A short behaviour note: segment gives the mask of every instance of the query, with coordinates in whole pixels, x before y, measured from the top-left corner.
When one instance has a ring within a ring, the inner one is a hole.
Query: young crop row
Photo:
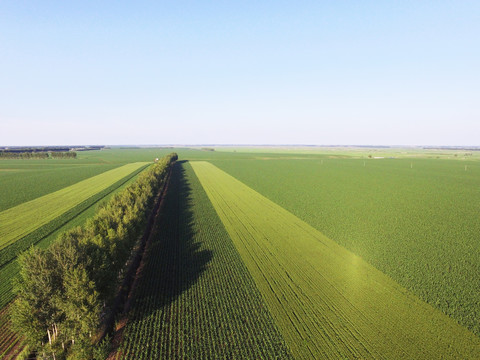
[[[135,301],[130,312],[122,343],[116,355],[116,359],[249,359],[278,358],[287,359],[291,357],[252,279],[189,165],[180,163],[175,166],[164,204],[160,213],[154,234],[134,297]]]
[[[306,223],[208,162],[192,162],[193,168],[262,294],[280,330],[295,357],[332,359],[345,358],[377,358],[400,359],[411,358],[476,359],[480,358],[480,339],[450,318],[413,295],[359,257],[334,242]]]
[[[0,359],[13,359],[21,350],[23,346],[23,341],[12,329],[8,308],[3,308],[5,309],[0,310]]]
[[[14,260],[18,254],[25,250],[30,246],[51,237],[50,235],[73,219],[109,194],[116,190],[143,170],[146,166],[141,167],[112,185],[75,206],[47,224],[37,229],[23,238],[10,245],[5,248],[0,250],[0,309],[12,300],[14,296],[12,290],[12,280],[18,273],[18,266]]]
[[[364,167],[364,160],[341,159],[307,160],[255,160],[215,161],[214,164],[305,221],[332,239],[355,253],[427,302],[455,319],[479,336],[480,292],[480,248],[478,244],[480,225],[478,218],[480,211],[480,193],[478,189],[480,174],[480,163],[472,161],[468,163],[468,170],[464,171],[464,161],[427,159],[395,159],[367,160]]]
[[[90,178],[55,192],[6,210],[0,213],[0,249],[4,248],[34,231],[38,228],[48,223],[72,208],[99,192],[109,187],[121,179],[142,167],[147,163],[133,163],[111,170],[99,175]]]
[[[99,358],[104,351],[103,345],[97,346],[94,335],[100,330],[102,321],[115,305],[114,300],[125,270],[125,266],[146,225],[146,219],[151,211],[156,197],[166,180],[171,166],[178,157],[173,153],[159,161],[140,174],[135,181],[100,207],[94,217],[88,220],[86,224],[64,233],[47,249],[33,247],[18,257],[20,268],[16,289],[17,298],[11,306],[13,326],[17,332],[23,334],[29,347],[37,352],[37,357],[46,358],[78,358],[84,359]]]

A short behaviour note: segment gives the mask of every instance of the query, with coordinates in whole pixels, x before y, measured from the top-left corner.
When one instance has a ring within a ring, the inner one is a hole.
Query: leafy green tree
[[[58,291],[58,279],[54,270],[55,262],[49,251],[44,250],[33,247],[18,257],[20,268],[19,276],[14,286],[16,290],[18,297],[12,307],[12,321],[17,332],[25,335],[29,345],[33,348],[40,348],[44,344],[53,342],[58,334],[57,323],[61,322],[62,317],[61,310],[57,307],[58,301],[57,297]]]

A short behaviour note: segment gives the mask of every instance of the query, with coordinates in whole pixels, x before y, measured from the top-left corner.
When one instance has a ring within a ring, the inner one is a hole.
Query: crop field
[[[177,163],[146,259],[120,339],[110,357],[118,359],[177,358],[304,358],[480,359],[480,236],[479,155],[456,150],[400,151],[396,149],[254,149],[236,148],[206,149],[200,148],[174,148],[182,161]],[[156,158],[171,152],[171,148],[114,148],[79,152],[76,160],[0,160],[0,340],[0,356],[14,348],[20,352],[19,339],[11,330],[6,305],[13,299],[12,279],[19,272],[16,256],[32,244],[46,248],[64,231],[83,223],[94,214],[96,206],[128,183]]]
[[[205,359],[221,358],[230,359],[269,359],[278,358],[287,359],[291,357],[249,273],[221,223],[189,164],[177,164],[175,168],[150,251],[135,296],[135,300],[120,348],[116,355],[116,359],[172,359],[176,358]]]
[[[292,160],[237,160],[233,162],[215,159],[214,164],[297,216],[340,244],[361,257],[424,300],[452,317],[480,336],[480,306],[478,295],[480,291],[480,249],[479,245],[480,223],[477,218],[480,211],[480,194],[478,187],[480,176],[480,163],[475,161],[426,159],[393,159],[367,160],[313,158]]]
[[[0,212],[7,209],[71,185],[78,182],[112,169],[119,165],[113,164],[95,164],[81,163],[76,160],[0,160]]]
[[[146,163],[132,163],[109,171],[87,179],[65,188],[30,201],[23,203],[0,213],[0,250],[20,239],[41,226],[51,221],[76,205],[115,183],[120,179],[146,165]]]
[[[292,214],[208,162],[192,162],[194,170],[264,298],[293,355],[298,358],[369,358],[410,359],[427,358],[476,359],[480,357],[480,339],[448,317],[410,293],[358,256],[347,250]]]
[[[135,162],[152,162],[155,158],[163,156],[169,153],[171,149],[151,148],[153,149],[107,149],[100,151],[84,151],[78,153],[77,159],[67,160],[63,159],[59,160],[50,159],[46,160],[0,160],[0,212],[20,204],[59,190],[91,177],[120,166]]]

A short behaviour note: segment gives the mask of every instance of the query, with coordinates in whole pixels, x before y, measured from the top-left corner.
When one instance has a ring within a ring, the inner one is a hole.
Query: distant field
[[[138,149],[109,149],[98,151],[84,151],[78,152],[77,159],[17,160],[0,160],[0,212],[20,204],[59,190],[83,180],[123,165],[134,162],[152,162],[155,158],[164,156],[173,150],[157,148],[143,149]]]
[[[377,157],[412,158],[453,159],[480,160],[480,150],[441,149],[425,149],[414,147],[399,148],[393,147],[378,148],[370,147],[363,147],[327,146],[323,147],[309,146],[289,146],[237,147],[217,146],[214,151],[221,152],[229,152],[257,154],[270,154],[301,155],[333,157],[362,158]]]
[[[109,164],[81,164],[75,160],[54,160],[0,160],[0,212],[25,202],[47,194],[56,191],[80,181],[112,169],[119,165]]]
[[[480,164],[475,162],[431,159],[383,159],[377,160],[341,159],[281,160],[246,160],[226,161],[219,159],[213,163],[276,203],[283,207],[370,263],[402,285],[480,335],[480,324],[478,320],[480,305],[478,298],[480,291],[480,249],[479,245],[480,223],[480,194],[479,190]]]
[[[0,213],[0,250],[5,247],[59,216],[79,203],[87,199],[102,190],[110,186],[122,178],[145,165],[147,163],[132,163],[106,172],[87,179],[65,188],[6,210]]]
[[[409,293],[392,280],[351,252],[340,246],[303,221],[208,162],[192,162],[192,166],[230,236],[261,292],[281,332],[296,358],[369,358],[408,359],[478,359],[480,355],[480,339],[448,317]]]

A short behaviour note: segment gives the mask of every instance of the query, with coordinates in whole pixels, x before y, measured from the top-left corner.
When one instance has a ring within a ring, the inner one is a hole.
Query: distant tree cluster
[[[0,159],[46,159],[50,158],[48,152],[18,152],[4,151],[0,151]]]
[[[46,159],[50,158],[55,159],[73,159],[77,157],[77,153],[73,151],[66,151],[44,152],[35,151],[33,152],[28,152],[6,151],[0,151],[0,159]]]
[[[134,246],[141,235],[145,226],[148,213],[152,210],[155,197],[167,179],[169,168],[177,159],[177,155],[173,153],[161,159],[140,175],[135,182],[116,195],[107,203],[100,207],[95,216],[83,226],[64,233],[47,249],[33,247],[21,255],[18,260],[21,269],[15,286],[17,298],[12,307],[12,319],[15,329],[26,337],[30,349],[35,351],[39,359],[88,359],[105,357],[105,345],[94,345],[95,337],[104,316],[111,305],[127,262]]]
[[[50,157],[54,159],[73,159],[77,157],[77,153],[73,151],[67,151],[65,152],[52,152],[50,153]]]

